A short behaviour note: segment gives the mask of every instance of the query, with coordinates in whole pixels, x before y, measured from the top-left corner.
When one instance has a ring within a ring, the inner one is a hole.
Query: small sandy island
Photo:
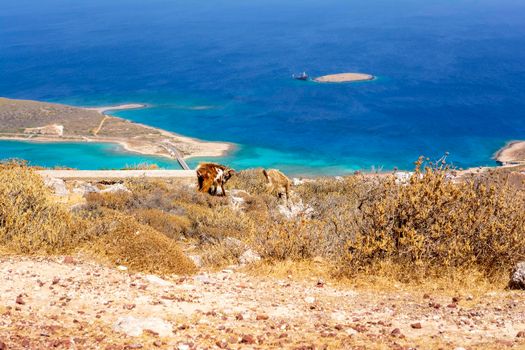
[[[318,77],[314,79],[315,82],[324,83],[333,83],[354,82],[374,80],[374,76],[372,75],[360,73],[341,73],[339,74],[334,74],[322,76]]]
[[[113,143],[121,145],[125,150],[146,155],[160,156],[177,159],[186,170],[184,159],[195,157],[215,157],[224,155],[233,148],[233,144],[221,142],[208,142],[181,135],[105,114],[110,111],[143,108],[148,107],[143,104],[130,104],[89,108],[80,108],[59,104],[34,101],[0,98],[0,139],[22,140],[34,142],[92,142]]]
[[[525,141],[513,141],[508,143],[505,147],[498,151],[495,155],[496,160],[504,165],[507,164],[520,164],[525,163]]]

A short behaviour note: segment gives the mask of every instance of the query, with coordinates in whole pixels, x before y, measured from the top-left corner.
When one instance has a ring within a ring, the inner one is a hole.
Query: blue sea
[[[0,15],[0,96],[56,102],[80,106],[93,106],[126,103],[146,103],[150,108],[115,112],[118,116],[198,138],[236,143],[236,150],[219,161],[240,169],[250,167],[277,167],[290,174],[342,174],[357,170],[411,168],[420,154],[435,159],[449,151],[449,161],[459,167],[496,165],[492,155],[509,140],[525,138],[525,2],[521,0],[222,0],[205,1],[169,0],[2,0]],[[82,168],[113,168],[143,161],[160,162],[156,159],[122,153],[114,146],[91,144],[63,144],[51,145],[1,142],[0,158],[12,157],[27,158],[34,164],[71,166]],[[344,72],[372,73],[377,79],[363,83],[322,84],[292,80],[290,75],[305,71],[312,76]],[[162,167],[177,167],[175,162],[163,161]],[[203,159],[194,159],[189,162],[194,165]]]

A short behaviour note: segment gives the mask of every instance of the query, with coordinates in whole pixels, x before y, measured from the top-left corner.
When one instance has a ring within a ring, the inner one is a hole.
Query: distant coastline
[[[134,103],[121,105],[80,108],[59,104],[34,101],[0,98],[0,140],[7,140],[48,143],[65,142],[89,142],[118,144],[124,151],[149,156],[157,156],[174,159],[172,149],[183,159],[198,157],[220,157],[226,155],[236,147],[232,143],[222,142],[209,142],[181,135],[107,114],[111,111],[144,108],[148,105]]]

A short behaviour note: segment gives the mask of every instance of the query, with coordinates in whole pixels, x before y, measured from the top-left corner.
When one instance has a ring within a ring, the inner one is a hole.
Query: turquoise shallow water
[[[497,165],[491,156],[510,139],[525,139],[525,2],[513,0],[426,0],[372,0],[368,1],[348,0],[221,0],[197,3],[185,0],[76,0],[3,0],[0,20],[0,96],[62,102],[80,106],[117,104],[133,102],[149,104],[150,108],[114,113],[120,116],[182,134],[209,140],[229,141],[239,145],[238,150],[218,161],[240,168],[259,166],[280,168],[291,174],[340,174],[359,169],[410,169],[420,154],[437,159],[448,150],[451,162],[460,167]],[[291,80],[291,74],[304,71],[313,76],[349,71],[375,74],[375,81],[350,84],[318,84]],[[75,159],[55,160],[96,168],[109,160],[96,158],[85,148],[75,154]],[[50,155],[3,147],[3,156],[31,157],[36,162],[52,163]],[[99,152],[102,158],[108,157],[108,153]]]
[[[0,159],[13,158],[23,158],[33,165],[37,165],[46,167],[65,166],[80,169],[119,169],[144,163],[157,164],[161,167],[171,169],[181,169],[176,161],[171,161],[168,159],[153,157],[145,157],[124,152],[119,146],[111,144],[97,143],[42,143],[0,140]]]

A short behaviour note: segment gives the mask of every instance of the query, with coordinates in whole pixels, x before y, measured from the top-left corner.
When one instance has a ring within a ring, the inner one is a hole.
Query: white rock
[[[152,317],[140,319],[132,316],[128,316],[124,317],[120,317],[114,325],[113,330],[117,332],[123,333],[129,336],[136,337],[141,336],[144,330],[148,330],[158,334],[162,337],[168,336],[172,334],[172,326],[160,318]]]
[[[55,195],[60,196],[66,196],[70,193],[69,192],[64,181],[64,180],[57,178],[49,177],[47,176],[43,178],[45,186],[46,186],[52,189]]]
[[[292,183],[294,186],[298,186],[304,184],[304,180],[298,178],[294,178],[292,179]]]
[[[299,216],[310,216],[315,212],[312,208],[304,205],[300,199],[293,204],[285,205],[278,205],[277,208],[282,215],[288,219],[293,219]]]
[[[73,192],[81,195],[84,196],[89,193],[97,193],[101,191],[95,186],[89,183],[80,183],[82,184],[78,184],[72,191]]]
[[[177,348],[179,350],[189,350],[190,348],[190,346],[186,344],[179,344]]]
[[[130,193],[131,192],[125,185],[118,183],[116,184],[107,186],[107,187],[99,192],[103,193],[107,193],[124,192]]]
[[[407,184],[410,180],[413,174],[413,172],[409,172],[399,171],[394,173],[396,180],[395,179],[396,184]]]
[[[331,318],[336,321],[341,322],[345,321],[347,319],[347,315],[343,312],[338,311],[331,313]]]
[[[163,287],[170,286],[173,284],[157,276],[153,275],[146,275],[145,277],[147,281],[148,281],[151,283],[156,284]]]
[[[306,303],[311,304],[315,303],[316,300],[315,297],[309,296],[307,297],[305,297],[304,300]]]
[[[127,271],[128,269],[126,266],[120,265],[116,267],[118,268],[117,269],[121,271]]]
[[[242,264],[248,264],[256,262],[261,260],[261,258],[259,254],[251,249],[247,249],[239,258],[239,262]]]
[[[203,260],[202,260],[201,256],[197,255],[189,255],[188,258],[193,261],[193,262],[197,268],[201,268],[204,264]]]
[[[344,331],[348,334],[346,335],[353,336],[358,333],[357,331],[352,328],[348,328]]]
[[[246,202],[246,199],[250,198],[250,194],[247,192],[243,190],[234,189],[229,192],[229,194],[230,204],[234,210],[240,210]]]

